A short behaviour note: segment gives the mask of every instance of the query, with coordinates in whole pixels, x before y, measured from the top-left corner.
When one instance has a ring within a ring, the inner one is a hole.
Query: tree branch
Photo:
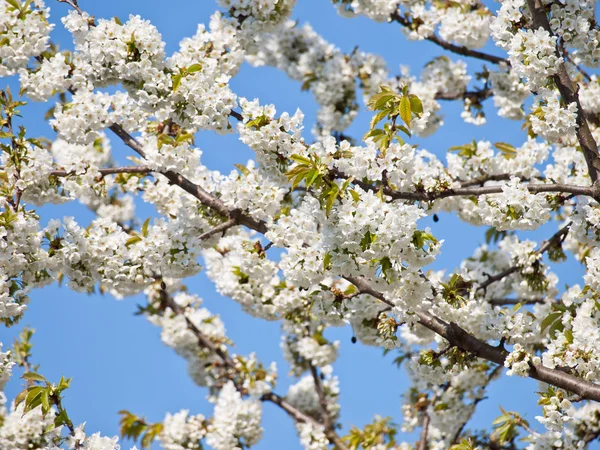
[[[236,220],[232,219],[231,219],[200,235],[199,238],[200,240],[204,240],[209,238],[218,233],[223,232],[237,225]]]
[[[80,15],[83,15],[83,13],[79,6],[78,5],[78,1],[76,0],[58,0],[58,2],[62,3],[66,3],[76,10]]]
[[[453,346],[479,357],[503,366],[505,360],[509,353],[503,348],[490,345],[474,337],[455,323],[448,323],[427,312],[414,312],[418,319],[418,323],[444,338]],[[550,384],[577,395],[584,399],[600,402],[600,386],[572,375],[562,370],[548,368],[540,364],[532,364],[531,362],[528,377]],[[368,294],[388,305],[394,307],[393,303],[382,294],[371,287],[366,279],[353,277],[344,277],[358,288],[360,292]]]
[[[552,77],[565,103],[569,104],[574,103],[577,105],[577,115],[576,119],[577,129],[576,133],[587,163],[589,173],[591,180],[595,183],[598,179],[600,175],[600,163],[597,144],[592,135],[579,100],[578,93],[579,86],[574,84],[570,78],[564,62],[557,65],[557,74]],[[528,5],[532,15],[534,27],[538,28],[542,28],[547,31],[552,35],[552,32],[546,11],[544,6],[542,0],[527,0]],[[560,57],[562,56],[556,47],[556,54]]]
[[[449,101],[463,99],[468,99],[475,103],[479,103],[493,96],[493,93],[491,89],[487,87],[479,90],[469,91],[465,91],[461,93],[453,95],[450,95],[442,93],[437,93],[435,97],[436,100],[442,100]]]
[[[312,376],[322,412],[323,422],[326,435],[330,441],[340,450],[349,450],[342,441],[335,431],[335,427],[328,409],[328,404],[322,383],[316,367],[310,364],[310,371]]]
[[[183,316],[186,321],[187,327],[196,337],[200,346],[207,349],[217,355],[230,370],[237,372],[237,367],[235,363],[227,353],[214,343],[206,336],[196,326],[187,316],[182,307],[178,305],[166,291],[161,289],[160,293],[161,297],[161,302],[172,310],[175,314]],[[318,425],[313,418],[305,414],[291,405],[281,396],[275,393],[269,393],[264,395],[259,399],[275,404],[281,408],[296,421],[304,423],[312,423]],[[240,390],[240,386],[236,387]]]
[[[420,436],[417,447],[417,450],[427,450],[428,446],[428,436],[430,421],[431,419],[428,413],[425,410],[424,414],[422,428]]]
[[[462,432],[473,415],[478,404],[486,398],[486,397],[482,395],[473,401],[473,409],[469,416],[465,418],[451,440],[450,443],[455,445],[458,441]],[[482,387],[485,389],[496,375],[500,372],[503,366],[499,365],[492,370],[488,376],[485,385]]]
[[[148,174],[153,171],[147,166],[123,166],[125,167],[102,168],[98,170],[102,176],[104,176],[122,173],[137,174]],[[66,177],[70,176],[77,175],[74,171],[68,172],[64,170],[56,170],[49,173],[50,176],[61,177]]]
[[[466,47],[452,44],[442,39],[435,34],[431,34],[425,38],[427,40],[447,50],[460,55],[480,59],[495,64],[502,64],[511,65],[507,59],[470,49]],[[401,16],[398,10],[391,14],[391,19],[397,22],[404,27],[409,28],[414,24],[408,18]]]
[[[417,312],[419,323],[449,341],[451,345],[462,349],[484,359],[503,365],[508,352],[502,348],[494,347],[472,336],[454,323],[447,323],[429,313]],[[578,395],[583,399],[600,401],[600,386],[594,384],[557,369],[550,369],[540,365],[532,365],[529,373],[529,377],[548,383]],[[239,223],[264,234],[268,229],[265,223],[251,218],[245,215],[240,211],[229,211],[221,201],[194,184],[181,175],[170,171],[161,173],[188,192],[195,196],[206,206],[213,208],[227,217],[236,216]],[[369,294],[391,307],[395,307],[393,303],[385,298],[383,294],[372,288],[367,281],[361,278],[349,277],[344,277],[358,288],[363,293]],[[143,156],[143,150],[138,142],[118,126],[113,125],[109,128],[117,127],[118,135],[123,137],[126,144]],[[285,404],[283,399],[273,394],[263,400],[279,404]],[[551,246],[552,238],[540,248],[540,252],[545,251]],[[289,404],[286,408],[294,408]]]
[[[203,205],[208,207],[223,216],[233,220],[238,224],[244,225],[261,233],[266,233],[267,228],[265,223],[246,215],[242,215],[239,210],[229,210],[221,200],[209,193],[200,186],[195,184],[182,175],[170,170],[163,171],[157,170],[156,172],[161,174],[167,178],[171,183],[178,186],[198,199]],[[142,157],[146,157],[142,144],[129,134],[119,124],[113,124],[108,128],[122,139],[125,144],[132,149]]]
[[[382,188],[384,194],[391,197],[396,200],[425,201],[430,201],[457,196],[475,196],[497,194],[502,193],[503,185],[485,186],[472,186],[472,184],[480,184],[485,181],[499,179],[500,180],[511,176],[502,174],[503,175],[491,176],[484,180],[482,179],[465,182],[467,187],[452,188],[434,192],[403,192],[392,189],[387,185]],[[534,194],[541,193],[565,193],[577,195],[583,195],[593,197],[597,195],[597,190],[592,186],[585,186],[551,183],[553,184],[541,184],[527,184],[526,187],[529,192]],[[366,191],[378,192],[380,187],[358,180],[351,181]],[[348,179],[348,175],[335,168],[330,171],[335,178]]]
[[[560,229],[552,236],[547,240],[543,242],[537,252],[542,255],[552,247],[562,242],[568,233],[571,223],[570,221],[569,223]],[[487,280],[479,285],[477,289],[485,291],[491,284],[501,280],[517,271],[521,267],[514,265],[499,273],[493,276],[489,276]]]
[[[493,298],[491,299],[485,299],[489,304],[493,306],[516,305],[520,304],[525,305],[538,304],[545,303],[547,299],[543,298],[526,299],[512,298]],[[552,299],[551,302],[556,302],[556,299]]]

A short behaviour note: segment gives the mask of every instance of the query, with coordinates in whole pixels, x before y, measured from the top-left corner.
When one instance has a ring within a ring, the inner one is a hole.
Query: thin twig
[[[470,414],[463,421],[460,426],[455,433],[453,439],[450,441],[452,445],[458,443],[461,434],[467,424],[473,415],[478,404],[482,401],[488,397],[482,396],[473,401],[473,408]],[[490,373],[487,378],[485,384],[483,388],[487,387],[492,380],[501,370],[503,366],[497,365]]]
[[[426,201],[430,201],[457,196],[474,196],[498,194],[502,193],[504,185],[484,186],[474,186],[471,184],[480,184],[488,180],[494,180],[494,175],[484,180],[480,179],[472,181],[464,181],[466,187],[453,188],[432,192],[416,191],[418,192],[406,192],[398,191],[387,186],[381,187],[383,193],[395,200]],[[550,183],[546,184],[530,184],[525,185],[526,189],[532,194],[545,193],[566,193],[593,197],[597,194],[596,189],[592,186],[585,186],[565,184]],[[358,180],[351,181],[366,191],[378,192],[380,187]],[[348,175],[338,169],[334,168],[329,171],[335,178],[348,179]],[[504,179],[505,175],[498,175],[498,179]]]
[[[516,305],[520,304],[523,305],[539,304],[544,303],[547,301],[553,302],[557,302],[557,299],[551,299],[549,300],[545,298],[524,299],[518,298],[493,298],[489,299],[485,299],[486,302],[493,306]]]
[[[222,348],[211,341],[187,316],[183,308],[177,304],[169,294],[162,288],[160,292],[162,302],[176,314],[184,317],[188,328],[196,337],[200,346],[207,349],[211,352],[217,355],[230,370],[237,372],[238,370],[236,363]],[[260,401],[273,403],[281,408],[297,422],[306,423],[319,424],[313,418],[305,414],[290,404],[281,396],[272,392],[261,396]],[[237,386],[238,390],[242,387]]]
[[[235,220],[231,219],[227,221],[204,233],[199,236],[200,241],[201,240],[205,240],[209,238],[218,233],[223,232],[231,228],[237,224]]]
[[[147,174],[153,171],[147,166],[123,166],[125,167],[102,168],[97,171],[103,176],[123,173],[134,174]],[[51,172],[50,171],[49,176],[60,177],[65,177],[77,175],[78,174],[72,171],[59,170],[55,170]]]
[[[478,51],[470,49],[466,47],[452,44],[442,39],[434,34],[432,34],[424,38],[427,40],[447,50],[460,55],[480,59],[495,64],[501,64],[510,65],[509,61],[504,58]],[[413,22],[406,18],[400,15],[399,11],[396,11],[391,15],[391,19],[397,22],[404,27],[409,28],[412,26]]]
[[[340,450],[349,450],[342,441],[335,431],[335,427],[328,409],[328,403],[325,395],[324,388],[316,367],[311,364],[310,367],[310,371],[312,376],[322,412],[322,417],[326,435],[331,442]]]
[[[65,3],[69,5],[73,8],[81,15],[83,15],[83,13],[79,6],[78,5],[78,1],[76,0],[58,0],[58,2],[63,3]]]
[[[572,223],[570,222],[560,229],[552,236],[547,240],[543,242],[537,252],[542,255],[552,247],[563,241],[567,234]],[[477,289],[485,291],[490,285],[505,278],[519,270],[520,266],[514,265],[497,274],[488,277],[488,279],[480,284]]]

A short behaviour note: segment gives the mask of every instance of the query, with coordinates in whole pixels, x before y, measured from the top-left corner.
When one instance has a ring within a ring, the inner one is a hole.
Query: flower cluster
[[[244,400],[231,381],[222,388],[215,405],[214,418],[205,441],[216,450],[222,450],[241,449],[256,444],[262,436],[263,430],[261,426],[262,410],[261,403],[254,399]]]
[[[30,58],[40,56],[48,47],[49,35],[53,27],[49,22],[49,8],[46,8],[43,0],[37,0],[33,2],[11,2],[5,1],[0,4],[0,77],[12,75],[28,65]]]
[[[203,415],[199,414],[194,416],[189,414],[189,410],[183,410],[175,414],[168,413],[163,422],[162,430],[158,438],[162,447],[166,450],[200,450],[200,440],[204,438],[206,434],[207,423]]]
[[[485,59],[487,66],[476,70],[464,60],[438,56],[413,77],[404,66],[393,76],[380,56],[358,50],[346,54],[307,25],[289,21],[295,0],[218,0],[220,9],[170,56],[158,28],[135,14],[126,20],[93,18],[77,6],[62,19],[75,44],[72,52],[61,52],[47,41],[52,27],[43,0],[0,2],[0,76],[19,75],[19,99],[8,90],[0,91],[0,321],[12,326],[24,314],[31,290],[59,280],[77,292],[103,291],[120,298],[145,292],[149,302],[139,312],[160,329],[161,341],[185,360],[191,380],[209,391],[208,400],[215,404],[213,418],[183,410],[152,426],[140,419],[126,435],[158,441],[167,450],[200,450],[205,443],[217,450],[249,448],[262,438],[262,401],[276,404],[293,416],[301,445],[312,450],[338,446],[340,384],[332,369],[342,346],[331,328],[351,325],[352,341],[400,353],[397,362],[406,361],[412,384],[403,404],[404,432],[425,426],[420,446],[435,450],[471,446],[470,437],[482,447],[524,428],[531,435],[528,450],[581,447],[600,421],[599,408],[577,405],[567,388],[575,383],[600,383],[600,217],[592,140],[600,141],[598,76],[589,76],[586,67],[598,67],[600,40],[592,1],[545,2],[550,27],[546,30],[524,0],[504,0],[495,16],[480,1],[370,0],[334,0],[341,14],[397,22],[410,39],[426,39],[463,56]],[[200,297],[187,292],[183,280],[204,271],[219,291],[255,318],[281,322],[281,350],[296,380],[283,397],[275,393],[277,365],[263,365],[255,354],[235,355],[221,318],[205,308]],[[0,393],[0,448],[9,450],[74,448],[119,450],[118,438],[87,433],[62,418],[63,412],[50,394],[28,410],[19,399],[8,410]],[[509,375],[528,376],[539,363],[571,380],[539,394],[545,433],[531,432],[517,413],[505,412],[492,433],[472,434],[465,425],[503,366]],[[415,144],[412,136],[426,137],[442,125],[443,102],[460,101],[465,123],[484,125],[484,104],[491,96],[500,117],[523,121],[529,136],[514,143],[479,140],[451,147],[445,158]],[[230,84],[244,62],[275,67],[310,91],[318,106],[313,142],[306,137],[303,111],[277,113],[275,106],[237,96]],[[452,270],[430,270],[445,245],[438,222],[442,212],[452,212],[468,225],[487,226],[486,241]],[[193,139],[203,130],[235,134],[255,155],[227,172],[209,169]],[[51,142],[33,138],[18,123],[22,98],[45,102],[58,98],[48,120],[58,136]],[[345,439],[351,448],[413,448],[394,439],[395,428],[384,418],[353,430]],[[46,221],[46,208],[38,215],[32,207],[77,200],[94,214],[90,221],[67,217]],[[562,291],[553,265],[572,256],[569,251],[586,267],[581,283]],[[361,141],[345,134],[361,108],[361,98],[374,115]],[[0,353],[0,392],[20,359],[17,348]],[[109,141],[108,128],[134,152],[133,166],[121,167],[121,149]],[[521,234],[547,225],[560,229],[542,245]],[[490,35],[509,58],[482,53]],[[487,351],[471,355],[461,339],[477,340]],[[27,389],[43,388],[35,373]],[[571,95],[564,95],[564,78],[569,76]],[[136,216],[137,211],[152,211],[147,219]]]

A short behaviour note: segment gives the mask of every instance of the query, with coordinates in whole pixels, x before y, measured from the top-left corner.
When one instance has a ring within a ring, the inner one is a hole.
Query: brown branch
[[[317,393],[319,400],[320,405],[322,412],[322,417],[326,431],[333,430],[333,426],[330,415],[328,411],[328,403],[326,398],[321,380],[317,371],[316,367],[310,364],[310,370],[314,383],[315,389]]]
[[[323,424],[325,428],[325,432],[328,439],[340,450],[348,450],[348,448],[342,441],[335,431],[335,426],[332,421],[331,416],[328,410],[328,404],[321,379],[317,371],[317,368],[311,364],[310,367],[310,371],[312,376],[322,412]]]
[[[463,421],[450,442],[452,444],[457,444],[461,434],[469,421],[472,417],[478,404],[482,401],[488,397],[482,396],[473,401],[473,409],[469,415]],[[485,385],[482,387],[485,389],[496,375],[500,372],[503,366],[498,365],[490,372],[488,376]]]
[[[468,187],[463,187],[430,193],[424,192],[400,192],[390,189],[387,193],[385,188],[383,193],[395,199],[399,199],[429,201],[456,196],[477,196],[503,193],[502,185],[494,186]],[[529,192],[533,194],[542,193],[566,193],[578,195],[595,196],[595,191],[592,187],[573,185],[551,183],[553,184],[527,184],[526,187]]]
[[[470,49],[468,47],[451,44],[434,34],[432,34],[424,38],[427,40],[447,50],[460,55],[480,59],[495,64],[503,64],[510,65],[509,61],[504,58],[478,51]],[[391,16],[391,19],[397,22],[404,27],[411,28],[413,24],[409,19],[400,15],[399,11],[395,11]]]
[[[575,103],[577,106],[577,115],[576,119],[577,129],[576,134],[585,157],[591,181],[595,183],[598,179],[600,175],[600,163],[597,144],[592,135],[579,100],[578,93],[579,88],[570,78],[564,62],[557,65],[557,73],[552,77],[562,97],[563,101],[567,104]],[[543,4],[542,0],[526,0],[531,11],[534,27],[538,28],[542,28],[552,35],[552,32],[546,10]],[[556,47],[556,53],[558,57],[562,56]]]
[[[523,299],[517,298],[492,298],[490,299],[485,299],[486,302],[493,306],[517,305],[520,304],[524,305],[539,304],[545,303],[548,299],[544,298]],[[555,299],[551,299],[550,302],[556,302],[560,300]]]
[[[260,232],[264,234],[267,230],[266,224],[249,216],[241,214],[240,210],[229,210],[221,200],[209,193],[200,186],[195,184],[179,173],[169,170],[162,171],[158,170],[156,172],[164,176],[174,185],[178,186],[198,199],[204,205],[223,216],[236,221],[236,224],[243,225]],[[109,127],[117,136],[121,138],[126,145],[132,149],[142,157],[145,158],[145,153],[142,144],[129,134],[119,124],[114,124]]]
[[[451,346],[457,347],[478,357],[503,366],[505,360],[509,353],[504,348],[490,345],[478,339],[453,322],[448,323],[427,312],[414,312],[418,319],[418,323],[447,340]],[[552,369],[539,364],[530,363],[528,377],[550,384],[577,395],[586,400],[592,400],[600,402],[600,386],[585,380],[559,369]],[[355,285],[363,293],[368,294],[388,305],[393,306],[393,302],[385,298],[383,294],[371,287],[366,279],[353,277],[344,277]]]
[[[515,175],[511,174],[497,174],[495,175],[488,175],[478,178],[461,182],[461,188],[465,188],[469,187],[482,185],[489,181],[507,181],[511,179]],[[529,182],[533,179],[540,181],[544,181],[546,180],[543,176],[539,176],[531,179],[523,177],[519,177],[522,182]]]
[[[218,356],[229,369],[235,372],[238,370],[235,363],[228,354],[206,336],[196,326],[187,316],[183,308],[176,303],[170,295],[166,291],[161,289],[160,293],[161,297],[161,302],[176,314],[184,317],[186,321],[187,327],[196,337],[200,346],[207,349]],[[281,396],[275,393],[268,393],[259,398],[263,401],[270,402],[280,407],[296,421],[306,423],[316,423],[313,418],[305,414],[291,405]],[[238,390],[241,388],[237,386]]]
[[[465,182],[467,187],[452,188],[434,192],[425,192],[421,191],[413,192],[403,192],[397,191],[385,185],[382,189],[384,194],[391,197],[396,200],[425,201],[430,201],[457,196],[475,196],[496,194],[503,193],[502,189],[503,185],[485,186],[473,186],[470,184],[480,184],[488,180],[494,180],[494,175],[484,180],[482,179]],[[551,183],[553,184],[543,184],[527,184],[526,187],[529,192],[534,194],[541,193],[566,193],[593,197],[598,194],[597,190],[592,186],[585,186]],[[351,181],[366,191],[378,192],[380,188],[378,186],[367,183],[360,180]],[[334,177],[348,180],[349,176],[335,168],[330,171]],[[498,179],[504,179],[505,175],[497,175]]]
[[[232,117],[238,120],[239,121],[243,121],[243,115],[238,112],[234,110],[231,110],[229,114]]]
[[[561,243],[565,239],[571,225],[571,221],[569,223],[560,229],[552,236],[547,240],[543,242],[537,252],[542,255],[552,247]],[[495,275],[489,276],[487,280],[480,284],[477,289],[485,291],[490,285],[505,278],[519,270],[520,266],[514,265]]]
[[[588,82],[592,79],[588,72],[583,69],[580,65],[576,64],[571,55],[565,50],[565,59],[569,61]]]
[[[429,415],[426,411],[424,414],[422,428],[419,441],[418,440],[417,450],[427,450],[428,446],[427,444],[428,438],[429,427],[431,419]]]
[[[434,96],[436,100],[442,100],[449,101],[463,99],[469,99],[473,103],[479,103],[493,96],[493,93],[491,89],[486,87],[482,89],[473,91],[466,91],[454,95],[450,95],[442,93],[438,93]]]
[[[103,168],[98,170],[102,176],[104,176],[122,173],[137,174],[148,174],[153,171],[147,166],[123,166],[125,167]],[[76,173],[72,171],[68,172],[64,170],[54,170],[48,175],[58,177],[66,177],[70,176],[77,175]]]
[[[218,233],[223,232],[237,225],[237,224],[236,220],[232,219],[230,219],[225,222],[206,232],[200,235],[199,238],[200,240],[204,240],[209,238]]]
[[[58,2],[62,3],[66,3],[76,10],[80,15],[83,15],[83,13],[79,6],[78,5],[78,1],[76,0],[58,0]]]

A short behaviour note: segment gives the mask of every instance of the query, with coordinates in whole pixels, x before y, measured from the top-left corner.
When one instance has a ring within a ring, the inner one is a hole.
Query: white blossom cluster
[[[200,441],[206,436],[206,421],[203,415],[199,414],[194,416],[189,414],[189,410],[183,410],[175,414],[167,413],[163,423],[163,428],[158,438],[162,447],[166,450],[195,450],[199,449]]]
[[[40,406],[24,414],[24,403],[15,408],[13,403],[10,408],[10,412],[0,415],[2,422],[0,429],[0,447],[7,450],[19,450],[33,448],[43,448],[46,446],[51,446],[55,438],[60,435],[60,429],[53,428],[53,424],[55,413],[53,412],[43,417]],[[47,429],[52,430],[47,433]]]
[[[292,405],[304,413],[319,419],[322,414],[322,410],[317,392],[315,388],[315,381],[311,375],[304,375],[298,382],[290,387],[286,395],[286,400]],[[339,414],[339,407],[338,403],[339,389],[338,377],[332,376],[332,366],[321,366],[323,375],[325,379],[321,382],[326,396],[328,413],[334,420]]]
[[[261,426],[262,410],[260,402],[255,399],[244,400],[236,389],[232,382],[228,382],[221,390],[215,405],[214,418],[205,441],[216,450],[233,450],[251,446],[257,443],[262,436],[263,430]]]
[[[149,304],[141,312],[160,329],[161,341],[186,360],[189,375],[197,385],[209,388],[209,400],[215,403],[212,419],[183,410],[166,416],[155,439],[167,450],[199,450],[204,442],[216,450],[246,449],[262,439],[262,401],[277,398],[311,419],[294,423],[302,446],[312,450],[329,449],[340,418],[340,384],[331,367],[339,356],[341,343],[330,336],[330,328],[351,325],[354,341],[401,353],[413,381],[402,408],[405,432],[427,425],[427,449],[450,449],[455,432],[466,436],[465,424],[497,373],[495,365],[473,356],[420,325],[460,327],[474,339],[507,347],[503,367],[508,375],[529,376],[537,363],[590,383],[600,383],[600,209],[591,189],[590,165],[581,148],[579,122],[600,112],[598,76],[588,77],[583,67],[597,67],[600,54],[594,4],[590,1],[547,2],[551,31],[531,26],[535,22],[525,0],[504,0],[495,16],[479,1],[335,0],[342,15],[364,15],[378,22],[400,21],[410,39],[427,39],[475,58],[491,36],[509,59],[477,73],[464,61],[441,56],[427,63],[417,78],[404,69],[392,77],[381,57],[357,50],[347,55],[309,26],[290,21],[294,0],[219,0],[220,11],[168,56],[159,30],[141,17],[97,19],[75,10],[62,19],[76,46],[70,54],[49,46],[49,12],[42,1],[0,3],[0,76],[19,75],[22,97],[45,102],[62,95],[51,111],[56,138],[47,145],[18,130],[6,91],[2,91],[0,194],[0,320],[10,326],[24,315],[30,290],[64,279],[67,287],[80,292],[106,291],[118,298],[146,292]],[[223,322],[180,284],[203,269],[219,293],[237,302],[245,312],[260,319],[281,321],[283,354],[297,380],[282,398],[274,395],[278,367],[261,363],[256,355],[233,355]],[[477,126],[485,123],[482,102],[491,96],[500,117],[524,121],[530,135],[514,145],[482,139],[450,148],[445,159],[411,142],[412,133],[425,138],[442,124],[442,100],[463,102],[462,119]],[[62,445],[93,450],[119,450],[118,438],[85,433],[82,424],[59,443],[63,429],[50,430],[56,410],[43,417],[38,407],[23,415],[23,405],[6,410],[0,393],[0,448],[57,450]],[[278,68],[313,94],[318,106],[314,143],[305,138],[303,111],[277,113],[275,106],[237,96],[229,84],[244,62]],[[531,432],[528,450],[574,448],[600,425],[600,414],[594,405],[577,406],[568,392],[545,386],[540,395],[545,433]],[[426,218],[449,211],[468,224],[488,227],[487,241],[453,271],[429,271],[445,246],[435,226],[427,227]],[[209,169],[194,142],[195,133],[206,130],[235,133],[256,156],[227,173]],[[95,214],[87,224],[70,216],[43,222],[32,207],[76,199]],[[573,255],[586,267],[582,282],[559,294],[559,280],[552,265]],[[344,134],[360,110],[358,89],[375,117],[362,143]],[[581,104],[560,97],[556,77],[565,63]],[[109,141],[108,127],[138,154],[130,160],[138,167],[119,168],[120,150]],[[547,225],[561,230],[541,245],[520,234]],[[10,351],[0,352],[0,392],[15,366]],[[373,449],[413,447],[379,439]],[[142,201],[153,211],[147,220],[135,216]],[[600,141],[599,120],[590,120],[591,137]],[[571,53],[571,60],[557,51],[557,43]]]
[[[14,3],[4,1],[0,3],[0,76],[5,77],[13,74],[27,66],[32,57],[37,57],[45,51],[48,45],[49,35],[53,27],[49,22],[49,10],[43,0],[38,0],[21,4],[17,8]]]

